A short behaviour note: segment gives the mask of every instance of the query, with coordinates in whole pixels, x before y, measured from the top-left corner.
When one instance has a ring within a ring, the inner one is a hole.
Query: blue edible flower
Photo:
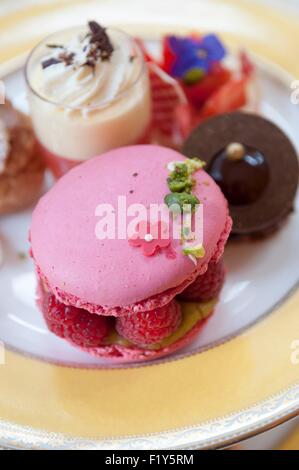
[[[171,49],[175,56],[175,59],[170,72],[173,77],[183,79],[192,71],[196,71],[203,76],[204,75],[209,73],[214,63],[219,62],[226,56],[226,50],[221,42],[216,35],[210,34],[197,39],[190,37],[186,38],[174,36],[169,36],[169,44]]]

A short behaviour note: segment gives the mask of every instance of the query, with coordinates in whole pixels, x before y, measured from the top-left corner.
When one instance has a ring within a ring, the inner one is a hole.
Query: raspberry
[[[43,302],[43,314],[49,330],[59,337],[64,338],[71,341],[77,345],[83,347],[95,347],[99,346],[105,337],[109,334],[110,326],[108,318],[100,316],[95,314],[91,314],[85,310],[70,306],[67,306],[56,300],[56,299],[52,294],[44,293]]]
[[[145,346],[157,343],[169,336],[176,331],[181,321],[181,312],[178,304],[174,300],[172,302],[163,307],[145,312],[132,313],[127,316],[119,317],[116,322],[116,328],[119,334],[131,342],[139,346]]]
[[[198,276],[196,280],[189,286],[184,290],[180,296],[181,300],[192,301],[205,302],[213,299],[218,297],[220,293],[224,283],[225,277],[225,270],[224,265],[221,259],[217,264],[214,263],[210,263],[207,271],[203,276]]]

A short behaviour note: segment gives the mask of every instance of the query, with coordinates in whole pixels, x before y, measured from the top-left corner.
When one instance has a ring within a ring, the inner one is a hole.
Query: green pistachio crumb
[[[196,157],[192,158],[190,158],[186,160],[185,165],[187,166],[189,174],[193,174],[194,173],[200,169],[204,168],[206,165],[206,163],[198,158]]]
[[[202,244],[197,245],[192,247],[184,247],[183,250],[184,255],[189,255],[193,256],[198,259],[199,258],[203,258],[205,255],[205,250]]]
[[[167,183],[168,181],[168,186],[171,192],[176,193],[184,192],[191,193],[192,188],[194,184],[194,181],[189,178],[178,179],[174,179],[168,178]]]
[[[184,163],[177,163],[175,167],[175,169],[172,173],[174,176],[179,177],[179,178],[188,176],[188,169],[186,164]]]
[[[169,207],[170,211],[177,212],[179,207],[181,213],[182,213],[184,208],[185,210],[187,206],[191,206],[191,211],[194,211],[196,206],[200,203],[200,202],[197,197],[193,195],[186,192],[177,193],[176,191],[176,193],[172,193],[165,196],[164,200],[165,204]]]

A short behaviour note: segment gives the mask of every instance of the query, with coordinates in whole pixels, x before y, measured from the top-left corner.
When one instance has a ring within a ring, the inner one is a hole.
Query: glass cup
[[[150,86],[148,72],[142,52],[135,40],[125,33],[116,29],[108,28],[107,33],[112,40],[114,46],[120,44],[126,44],[128,63],[124,63],[121,67],[134,67],[131,79],[113,97],[97,96],[91,97],[89,103],[79,104],[67,102],[60,96],[48,97],[43,87],[44,72],[41,63],[44,58],[49,55],[49,44],[67,44],[76,36],[86,34],[86,28],[79,27],[68,29],[54,34],[46,38],[33,49],[26,63],[25,76],[27,85],[29,102],[34,130],[46,163],[57,178],[74,166],[102,153],[117,147],[147,142],[151,119],[151,103]],[[69,68],[67,79],[60,84],[59,94],[63,96],[69,92],[68,88],[73,86],[73,80],[77,78],[72,76]],[[65,85],[65,93],[60,93]]]

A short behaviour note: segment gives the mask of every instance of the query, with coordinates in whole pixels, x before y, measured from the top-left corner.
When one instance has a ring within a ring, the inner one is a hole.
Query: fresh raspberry
[[[45,320],[50,331],[60,337],[71,341],[77,345],[83,347],[95,347],[99,346],[105,337],[109,334],[110,326],[108,318],[100,316],[95,314],[91,314],[85,310],[76,308],[71,306],[67,306],[56,300],[56,299],[52,294],[44,293],[42,308]]]
[[[189,286],[183,292],[179,297],[183,300],[190,301],[205,302],[213,299],[218,297],[220,293],[224,283],[225,277],[225,270],[224,265],[222,259],[216,264],[210,262],[208,269],[206,273],[200,276]]]
[[[116,322],[116,328],[119,334],[131,342],[139,346],[145,346],[158,343],[176,331],[181,321],[181,312],[178,304],[174,300],[172,302],[163,307],[145,312],[132,313],[127,316],[119,317]]]

